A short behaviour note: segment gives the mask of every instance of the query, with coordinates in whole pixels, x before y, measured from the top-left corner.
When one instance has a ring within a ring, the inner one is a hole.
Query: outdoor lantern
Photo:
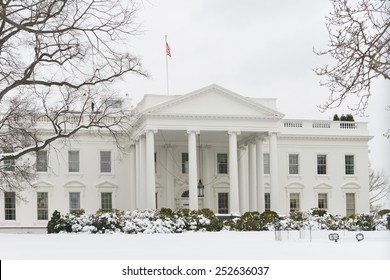
[[[197,188],[198,188],[198,197],[204,197],[204,186],[201,180],[199,180]]]

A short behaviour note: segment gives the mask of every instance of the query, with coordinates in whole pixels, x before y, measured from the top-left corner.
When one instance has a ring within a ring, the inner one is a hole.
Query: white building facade
[[[242,214],[249,211],[273,210],[280,214],[287,214],[291,211],[304,211],[314,208],[326,208],[331,214],[347,215],[369,211],[368,177],[368,142],[370,138],[366,123],[310,120],[288,120],[276,110],[276,99],[247,98],[214,84],[187,94],[178,96],[147,95],[133,110],[133,125],[127,153],[120,153],[110,139],[96,136],[93,132],[87,131],[80,133],[66,145],[58,143],[37,155],[38,180],[34,184],[35,188],[22,193],[26,200],[21,200],[9,193],[0,193],[0,230],[44,229],[54,210],[66,213],[82,209],[87,213],[94,213],[99,209],[118,209],[122,210],[168,208],[210,209],[219,214]]]

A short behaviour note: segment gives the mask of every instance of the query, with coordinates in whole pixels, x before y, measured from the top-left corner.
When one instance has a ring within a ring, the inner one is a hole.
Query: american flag
[[[166,56],[167,54],[170,58],[171,56],[171,51],[169,46],[167,42],[166,43]]]

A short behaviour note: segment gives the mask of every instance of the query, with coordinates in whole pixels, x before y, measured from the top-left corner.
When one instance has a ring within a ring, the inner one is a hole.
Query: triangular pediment
[[[225,116],[232,117],[247,117],[266,118],[279,119],[283,117],[283,114],[250,99],[242,96],[217,85],[212,85],[196,91],[180,96],[158,105],[147,109],[144,112],[145,115],[155,115],[210,116],[216,116],[221,117]]]

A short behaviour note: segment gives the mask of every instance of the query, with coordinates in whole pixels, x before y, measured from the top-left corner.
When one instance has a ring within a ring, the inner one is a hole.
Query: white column
[[[257,163],[256,161],[257,175],[257,210],[261,213],[265,211],[264,186],[264,171],[263,150],[263,138],[257,136],[256,141],[256,157]]]
[[[139,171],[140,175],[139,184],[139,194],[140,192],[139,198],[140,196],[139,205],[139,209],[145,209],[146,207],[146,143],[145,136],[141,135],[139,139],[139,145],[140,149],[139,154]]]
[[[173,174],[174,170],[173,151],[172,147],[171,145],[167,145],[165,146],[166,152],[166,169],[167,167],[166,174],[166,195],[167,207],[171,209],[175,209],[175,203],[174,198],[175,200],[174,187],[174,178]]]
[[[241,132],[232,131],[228,132],[229,136],[229,168],[230,190],[229,194],[230,206],[230,214],[240,214],[239,203],[239,195],[238,172],[238,167],[237,144],[237,135]]]
[[[257,179],[256,172],[256,145],[254,142],[250,142],[252,143],[249,143],[249,203],[250,211],[257,211],[257,204],[256,177]]]
[[[277,133],[271,133],[270,136],[270,182],[271,194],[270,192],[271,200],[271,210],[276,212],[278,213],[280,212],[280,208],[279,201],[281,199],[279,195],[278,174],[278,164],[277,143]]]
[[[197,151],[196,142],[196,137],[197,131],[189,130],[188,132],[187,130],[188,136],[188,144],[189,166],[189,209],[192,210],[198,210],[198,203],[197,180],[197,154],[196,149]]]
[[[199,179],[202,179],[202,183],[204,184],[204,208],[212,209],[210,199],[212,194],[211,193],[210,186],[206,184],[210,182],[210,173],[209,175],[210,166],[208,150],[209,150],[209,146],[205,145],[201,146],[202,157],[200,165],[200,167],[202,171]]]
[[[130,147],[130,155],[129,153],[130,159],[130,171],[129,169],[130,175],[129,185],[130,189],[130,198],[129,205],[128,209],[136,209],[136,148],[134,144],[133,143]]]
[[[146,208],[149,209],[156,209],[156,196],[155,173],[155,160],[154,156],[155,152],[154,141],[154,135],[155,131],[149,129],[146,133]]]
[[[240,146],[239,149],[239,157],[238,161],[239,175],[239,185],[240,213],[242,214],[248,211],[249,211],[249,199],[248,178],[248,150],[247,146]]]
[[[136,159],[136,166],[135,164],[136,172],[136,183],[135,188],[136,200],[135,207],[136,209],[140,209],[140,169],[140,142],[138,138],[136,141],[136,155],[135,153]]]

